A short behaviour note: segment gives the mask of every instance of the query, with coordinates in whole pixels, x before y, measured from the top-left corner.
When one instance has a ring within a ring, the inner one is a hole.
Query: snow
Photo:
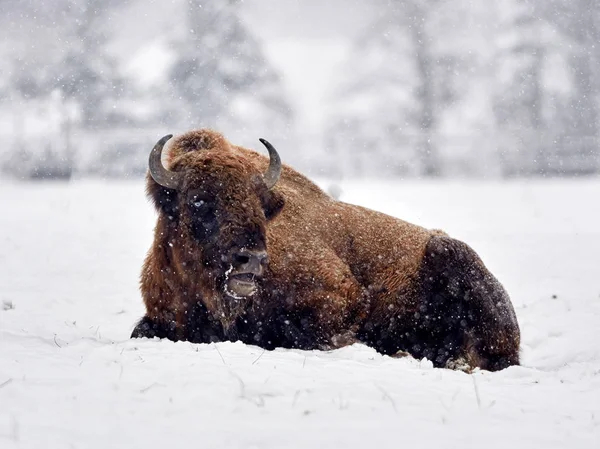
[[[379,447],[599,448],[600,442],[600,279],[598,275],[600,179],[574,181],[454,182],[338,182],[342,200],[361,204],[431,227],[439,227],[472,245],[511,294],[522,329],[522,366],[495,373],[477,372],[472,375],[432,367],[431,362],[384,357],[360,344],[333,352],[267,351],[238,343],[203,345],[128,338],[136,320],[144,313],[136,282],[151,237],[155,218],[140,181],[19,184],[0,184],[0,246],[0,413],[0,448],[212,447],[225,448]]]

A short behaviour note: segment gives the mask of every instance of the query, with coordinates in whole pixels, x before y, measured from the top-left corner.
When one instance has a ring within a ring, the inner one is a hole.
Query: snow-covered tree
[[[597,169],[598,106],[597,55],[594,39],[599,7],[595,3],[582,0],[574,2],[530,0],[526,1],[506,0],[506,14],[500,37],[500,81],[496,99],[496,114],[501,134],[507,137],[502,153],[506,174],[560,174],[564,172],[589,172]]]
[[[103,29],[104,23],[104,16],[110,7],[114,6],[114,0],[73,0],[68,10],[72,27],[66,37],[65,50],[51,77],[55,88],[62,92],[66,99],[72,100],[78,105],[81,116],[81,124],[87,128],[96,128],[112,124],[123,119],[123,114],[115,107],[124,91],[125,81],[118,73],[115,60],[109,56],[106,50],[107,37]]]
[[[435,14],[436,8],[446,0],[405,0],[398,2],[390,2],[393,6],[392,10],[404,26],[409,30],[415,62],[418,85],[416,92],[416,123],[420,131],[417,146],[417,152],[421,165],[421,173],[428,176],[436,175],[440,173],[437,150],[433,144],[433,133],[436,127],[437,115],[441,109],[436,92],[436,79],[435,56],[432,50],[433,37],[428,26],[431,16]]]
[[[414,158],[414,140],[418,128],[415,121],[416,97],[416,71],[410,53],[410,37],[404,28],[390,24],[387,20],[379,19],[366,34],[356,41],[353,51],[340,72],[340,78],[332,99],[334,105],[329,129],[325,132],[326,145],[332,149],[331,171],[340,175],[366,175],[416,173],[411,162]]]
[[[176,44],[177,54],[169,76],[176,100],[171,111],[176,122],[186,128],[192,126],[215,127],[227,133],[231,140],[250,134],[280,135],[286,136],[292,115],[290,107],[286,100],[279,77],[268,61],[260,45],[240,18],[238,2],[229,0],[189,1],[186,6],[186,27],[190,31]]]
[[[106,52],[105,16],[109,9],[122,2],[114,0],[58,0],[52,4],[54,9],[38,16],[37,6],[33,3],[28,6],[26,23],[40,33],[32,39],[30,48],[24,47],[13,55],[12,85],[25,98],[37,98],[48,97],[57,91],[62,95],[64,101],[76,104],[81,125],[86,128],[93,128],[114,122],[116,118],[122,119],[116,111],[115,105],[123,91],[125,80],[118,74],[115,61]],[[46,36],[48,40],[40,39],[40,35]]]
[[[108,52],[108,44],[111,37],[110,18],[115,9],[123,6],[130,0],[58,0],[50,3],[25,0],[11,9],[12,17],[9,24],[15,45],[5,54],[7,62],[7,74],[2,78],[8,86],[8,101],[14,122],[20,125],[14,132],[15,154],[31,153],[26,157],[9,157],[4,168],[14,166],[17,159],[23,170],[33,176],[64,176],[72,170],[76,153],[91,153],[95,148],[79,145],[77,136],[94,134],[98,130],[130,122],[128,112],[121,104],[135,92],[119,72],[116,59]],[[40,147],[39,141],[46,142]],[[43,126],[33,124],[42,122]]]
[[[439,152],[435,136],[438,129],[440,116],[446,107],[454,101],[453,83],[449,82],[459,63],[459,58],[439,48],[438,42],[446,38],[434,26],[440,19],[440,11],[448,2],[444,0],[404,0],[379,2],[380,14],[364,35],[358,39],[344,70],[344,78],[336,96],[337,110],[332,118],[333,124],[327,135],[328,144],[354,161],[345,167],[346,172],[363,172],[395,174],[410,173],[431,176],[441,174]]]
[[[509,160],[505,163],[507,172],[524,168],[544,153],[544,146],[540,139],[541,133],[546,127],[543,115],[543,111],[546,95],[543,84],[544,64],[547,54],[547,47],[541,38],[547,26],[534,15],[534,5],[528,1],[513,2],[507,13],[500,36],[499,66],[502,73],[501,86],[498,90],[495,107],[497,120],[503,133],[509,133],[515,137],[508,148],[502,148],[504,158]],[[508,151],[516,154],[504,154]]]
[[[599,171],[600,152],[598,148],[600,104],[600,47],[598,43],[600,39],[600,4],[593,0],[550,0],[545,2],[538,0],[536,4],[536,14],[551,24],[562,36],[569,50],[568,59],[568,70],[571,80],[572,93],[561,105],[559,117],[561,118],[560,134],[555,137],[562,150],[559,161],[565,170],[583,173]]]

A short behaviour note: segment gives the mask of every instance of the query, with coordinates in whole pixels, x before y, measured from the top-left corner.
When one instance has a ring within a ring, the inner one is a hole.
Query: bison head
[[[148,192],[161,214],[170,249],[171,268],[190,284],[197,284],[206,306],[216,315],[235,316],[258,291],[268,262],[266,240],[266,223],[277,215],[283,207],[283,197],[272,189],[278,181],[282,168],[280,159],[274,147],[264,139],[260,139],[269,152],[270,162],[263,174],[259,167],[265,164],[253,153],[231,146],[220,134],[206,130],[189,133],[178,138],[171,148],[169,169],[164,167],[161,160],[163,146],[173,136],[169,135],[159,140],[151,152],[149,162]]]

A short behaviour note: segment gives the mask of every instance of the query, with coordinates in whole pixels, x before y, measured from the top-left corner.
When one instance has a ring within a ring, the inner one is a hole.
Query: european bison
[[[162,150],[170,135],[160,139],[150,154],[147,192],[159,212],[153,244],[146,258],[141,275],[141,289],[147,312],[133,332],[132,337],[156,337],[195,342],[239,341],[268,348],[332,349],[360,341],[384,354],[394,355],[406,352],[418,358],[427,357],[437,367],[500,369],[519,363],[520,331],[508,294],[469,246],[438,231],[429,230],[371,210],[334,200],[303,175],[281,163],[274,146],[261,138],[271,157],[229,143],[221,134],[210,130],[196,130],[175,138],[169,150],[168,169],[161,162]]]

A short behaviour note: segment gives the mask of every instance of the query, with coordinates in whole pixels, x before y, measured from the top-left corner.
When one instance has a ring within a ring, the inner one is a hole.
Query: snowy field
[[[154,213],[144,195],[142,182],[75,182],[68,184],[0,184],[0,448],[280,448],[396,448],[400,447],[555,448],[600,448],[600,180],[574,181],[465,182],[343,183],[342,200],[362,204],[429,227],[441,228],[472,245],[511,294],[522,327],[522,366],[495,373],[477,372],[473,375],[434,368],[427,361],[387,358],[359,345],[328,353],[279,350],[271,352],[237,343],[201,345],[153,340],[129,340],[129,334],[144,309],[136,286],[141,263],[152,237]]]

